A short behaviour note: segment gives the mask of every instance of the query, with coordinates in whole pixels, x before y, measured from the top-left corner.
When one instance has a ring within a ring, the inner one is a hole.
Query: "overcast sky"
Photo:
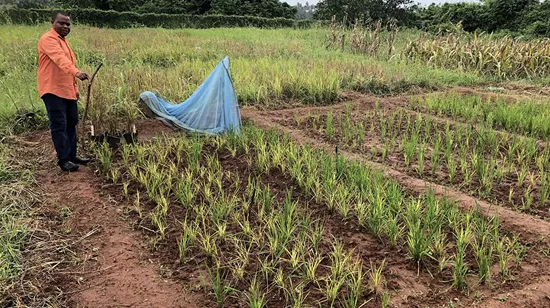
[[[450,3],[463,2],[478,2],[475,0],[415,0],[413,1],[419,3],[422,5],[428,5],[432,3],[436,3],[436,4],[448,2]],[[306,0],[280,0],[286,2],[292,5],[296,5],[297,1],[303,4],[305,4]],[[320,1],[318,0],[308,0],[307,2],[311,4],[315,4]]]

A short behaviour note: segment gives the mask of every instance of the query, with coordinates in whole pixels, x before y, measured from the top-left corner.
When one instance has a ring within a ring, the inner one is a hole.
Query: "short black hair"
[[[59,14],[60,15],[69,16],[69,14],[65,11],[61,10],[57,10],[53,12],[52,17],[52,22],[56,20]]]

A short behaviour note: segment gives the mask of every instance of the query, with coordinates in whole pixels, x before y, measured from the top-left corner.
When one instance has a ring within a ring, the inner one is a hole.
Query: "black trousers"
[[[45,104],[49,121],[49,125],[54,146],[57,153],[58,160],[58,164],[61,165],[75,157],[77,153],[77,134],[78,114],[77,101],[65,99],[52,94],[46,94],[42,96],[42,98]]]

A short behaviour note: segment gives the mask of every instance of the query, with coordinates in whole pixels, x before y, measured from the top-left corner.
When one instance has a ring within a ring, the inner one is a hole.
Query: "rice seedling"
[[[456,234],[457,242],[457,251],[455,257],[453,272],[453,287],[459,290],[464,290],[467,285],[466,276],[468,272],[468,267],[466,263],[465,264],[466,250],[467,246],[469,245],[471,234],[469,229],[461,229],[460,233]]]
[[[249,307],[252,308],[262,308],[266,306],[267,305],[267,301],[265,299],[265,295],[261,289],[260,288],[260,284],[257,278],[258,277],[254,277],[250,285],[250,287],[247,293],[245,293],[246,296],[248,300]]]
[[[207,268],[216,303],[219,308],[223,307],[227,297],[230,293],[235,290],[228,284],[227,275],[218,265],[214,265],[214,269],[207,265]]]
[[[327,116],[325,132],[327,137],[329,141],[332,141],[334,139],[335,135],[335,130],[333,120],[333,113],[331,112],[329,112]]]
[[[371,268],[369,274],[369,282],[371,289],[375,294],[380,295],[383,293],[384,285],[384,279],[382,274],[385,264],[386,260],[384,259],[380,265],[381,266],[376,266],[371,263]]]
[[[426,154],[426,144],[421,144],[418,150],[418,159],[417,157],[418,165],[417,170],[420,175],[422,175],[424,172],[424,161]]]
[[[386,308],[389,307],[391,299],[391,295],[390,291],[385,291],[382,293],[381,300],[381,306],[382,308]]]
[[[347,286],[348,294],[343,303],[345,308],[361,307],[359,302],[363,295],[363,282],[364,278],[362,261],[358,260],[354,260],[349,271],[350,275],[348,276],[346,286]]]

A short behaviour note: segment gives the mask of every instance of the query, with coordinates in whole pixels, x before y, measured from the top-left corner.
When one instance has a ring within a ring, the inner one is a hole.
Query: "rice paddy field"
[[[48,26],[0,25],[0,221],[0,306],[5,307],[534,307],[550,307],[550,201],[549,94],[547,86],[548,42],[529,42],[454,34],[432,37],[412,30],[344,29],[334,24],[328,28],[271,30],[246,28],[193,30],[137,29],[114,30],[75,26],[70,38],[80,68],[91,73],[100,62],[104,65],[94,84],[89,120],[80,134],[80,153],[94,158],[93,163],[69,175],[58,170],[43,107],[36,90],[36,42]],[[174,103],[184,102],[224,56],[230,56],[231,71],[243,118],[243,131],[215,137],[198,136],[171,129],[138,111],[137,98],[142,91],[155,91]],[[131,119],[139,131],[139,142],[112,149],[107,143],[91,143],[86,134],[89,123],[102,132],[122,130]],[[87,83],[81,83],[81,93],[85,96]]]

